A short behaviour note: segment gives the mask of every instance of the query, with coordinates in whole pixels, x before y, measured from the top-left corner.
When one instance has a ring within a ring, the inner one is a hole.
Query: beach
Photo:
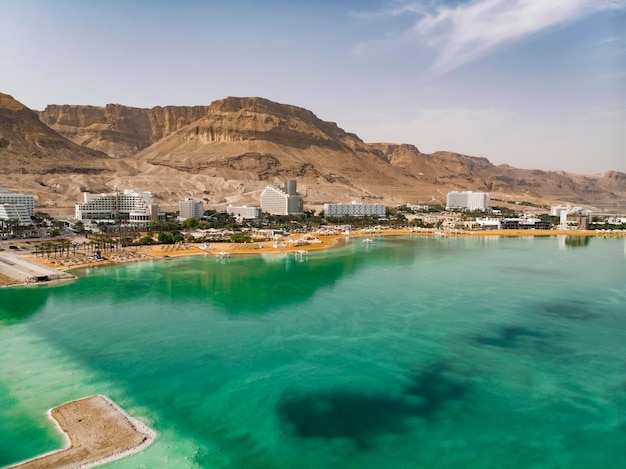
[[[154,440],[155,433],[140,422],[130,417],[106,396],[94,395],[60,405],[51,409],[48,414],[50,418],[67,437],[68,447],[10,467],[10,469],[33,469],[44,468],[49,469],[69,467],[93,467],[125,456],[145,448]]]
[[[31,252],[20,251],[11,254],[8,258],[12,264],[17,261],[22,270],[16,273],[7,270],[7,263],[0,264],[0,286],[18,285],[37,282],[27,275],[31,271],[40,273],[42,277],[49,276],[40,281],[54,281],[73,278],[70,274],[54,274],[54,272],[65,272],[86,267],[101,266],[154,259],[164,259],[185,256],[204,256],[227,257],[234,255],[248,255],[272,253],[293,253],[326,249],[337,246],[339,242],[355,238],[374,238],[380,236],[409,236],[464,237],[522,237],[559,236],[582,237],[626,237],[624,232],[601,232],[590,230],[484,230],[477,231],[451,230],[445,231],[430,229],[399,229],[369,228],[345,234],[321,235],[316,232],[300,234],[276,241],[259,241],[243,243],[224,242],[168,244],[126,247],[115,251],[107,252],[98,260],[86,255],[68,255],[64,257],[51,257],[37,256]],[[8,255],[0,253],[0,261]]]

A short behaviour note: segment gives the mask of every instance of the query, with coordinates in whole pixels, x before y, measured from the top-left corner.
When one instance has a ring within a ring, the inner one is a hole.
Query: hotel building
[[[0,221],[5,221],[14,220],[18,221],[18,225],[32,225],[32,221],[28,211],[24,205],[20,204],[10,204],[0,203]]]
[[[140,192],[132,190],[126,190],[122,193],[116,192],[112,193],[94,194],[87,192],[84,193],[84,203],[75,205],[75,218],[78,220],[112,221],[118,219],[132,223],[147,223],[151,221],[165,221],[165,214],[158,211],[158,207],[153,196],[150,192]]]
[[[470,191],[462,192],[452,191],[447,194],[446,210],[454,209],[473,210],[487,210],[489,206],[489,194],[482,192],[474,192]]]
[[[296,180],[289,180],[284,185],[283,189],[276,188],[268,185],[261,194],[260,201],[262,211],[276,215],[298,215],[303,213],[303,203],[302,196],[296,191]]]
[[[235,217],[236,219],[241,220],[247,219],[250,220],[257,220],[262,218],[262,211],[261,207],[250,207],[245,205],[239,206],[228,205],[227,209],[227,213]]]
[[[179,201],[179,219],[184,221],[184,220],[192,218],[197,219],[201,219],[204,214],[204,206],[202,201],[197,201],[191,198],[188,198],[182,201]]]
[[[34,217],[35,213],[34,196],[30,195],[11,193],[4,189],[0,189],[0,204],[16,205],[20,205],[25,208],[30,218]]]
[[[365,204],[354,201],[349,204],[330,204],[328,203],[324,204],[324,217],[338,217],[349,216],[358,217],[369,216],[384,217],[386,214],[386,206],[383,204]]]

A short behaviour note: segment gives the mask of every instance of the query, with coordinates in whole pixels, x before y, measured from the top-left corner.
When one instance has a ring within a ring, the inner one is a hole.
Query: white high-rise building
[[[146,223],[152,221],[165,220],[165,214],[158,211],[158,207],[153,196],[150,192],[140,192],[133,190],[126,190],[122,193],[116,192],[112,193],[94,194],[87,192],[84,193],[84,203],[75,205],[75,218],[78,220],[93,220],[112,221],[119,218],[121,220],[133,223]]]
[[[452,191],[447,194],[446,210],[454,209],[477,210],[487,210],[489,206],[489,193],[468,191],[462,192]]]
[[[324,204],[324,217],[333,217],[352,216],[356,217],[367,216],[371,216],[384,217],[386,214],[386,206],[383,204],[365,204],[354,201],[349,204],[330,204],[328,203]]]
[[[559,205],[557,206],[552,206],[551,209],[550,215],[552,216],[556,216],[561,217],[561,213],[569,211],[572,208],[568,205]]]
[[[197,201],[191,198],[188,198],[182,201],[179,201],[179,220],[185,220],[190,218],[199,219],[204,215],[204,208],[203,201]]]
[[[302,196],[296,191],[296,180],[290,180],[285,183],[284,189],[276,188],[268,185],[261,195],[260,201],[262,211],[276,215],[298,215],[303,213],[303,203]]]
[[[34,217],[35,213],[34,196],[30,195],[23,194],[11,193],[4,189],[0,189],[0,204],[23,205],[26,209],[30,217]]]
[[[20,204],[8,204],[0,203],[0,220],[3,221],[15,220],[18,221],[19,225],[32,225],[32,221],[27,209],[24,205]]]

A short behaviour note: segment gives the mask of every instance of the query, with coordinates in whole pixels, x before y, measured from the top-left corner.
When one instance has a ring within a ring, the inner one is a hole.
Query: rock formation
[[[226,98],[205,106],[170,106],[141,109],[112,104],[103,107],[66,105],[50,105],[38,115],[7,95],[0,95],[0,158],[4,180],[0,186],[36,194],[39,207],[74,207],[84,189],[92,192],[111,191],[115,187],[153,191],[161,204],[170,204],[174,211],[176,202],[186,197],[203,198],[206,205],[222,208],[229,203],[257,203],[260,192],[268,183],[277,184],[289,178],[296,178],[309,206],[320,206],[325,202],[347,202],[357,198],[367,202],[445,204],[446,193],[451,190],[490,191],[495,203],[548,205],[561,202],[604,208],[626,208],[626,175],[615,171],[591,177],[558,172],[519,169],[504,165],[495,166],[485,159],[444,151],[424,155],[414,145],[387,143],[366,143],[354,134],[346,132],[333,123],[323,121],[306,109],[277,103],[261,98]]]
[[[68,105],[50,105],[38,115],[42,122],[67,138],[78,144],[105,152],[112,157],[123,157],[132,155],[158,141],[172,132],[202,117],[207,112],[208,106],[182,107],[178,106],[154,107],[150,109],[133,108],[117,104],[109,104],[104,107]]]

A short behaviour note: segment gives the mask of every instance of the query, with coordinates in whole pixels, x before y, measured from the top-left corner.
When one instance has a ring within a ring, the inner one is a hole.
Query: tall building
[[[19,225],[32,225],[32,220],[27,209],[24,205],[20,204],[8,204],[0,203],[0,221],[7,221],[14,220],[18,221]]]
[[[352,216],[356,217],[367,216],[371,216],[384,217],[386,214],[386,206],[382,204],[365,204],[354,201],[349,204],[330,204],[328,203],[324,204],[324,217],[333,217]]]
[[[133,223],[147,223],[151,221],[165,220],[165,214],[159,213],[157,205],[153,196],[150,192],[140,192],[132,190],[124,190],[123,193],[116,192],[112,193],[94,194],[87,192],[84,193],[84,203],[75,205],[75,218],[78,220],[89,220],[112,221],[117,219]]]
[[[262,211],[276,215],[298,215],[303,213],[303,203],[302,196],[296,191],[296,180],[289,180],[284,185],[283,189],[276,188],[268,185],[261,194],[260,202]]]
[[[191,198],[188,198],[182,201],[179,201],[179,220],[185,220],[190,218],[199,219],[204,215],[204,206],[202,201],[197,201]]]
[[[447,195],[446,209],[485,210],[487,210],[489,206],[489,193],[467,191],[463,192],[451,191]]]
[[[0,189],[0,204],[20,205],[24,206],[28,213],[31,218],[34,217],[35,213],[34,196],[30,195],[11,193],[4,189]]]

